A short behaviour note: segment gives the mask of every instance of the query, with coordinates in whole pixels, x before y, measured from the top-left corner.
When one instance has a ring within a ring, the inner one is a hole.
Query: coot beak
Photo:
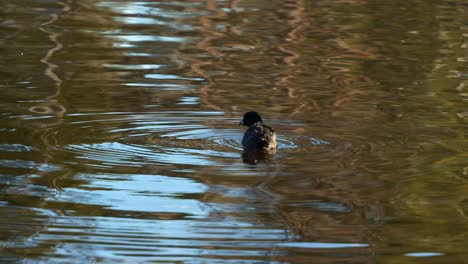
[[[244,121],[242,119],[238,124],[238,126],[244,125]]]

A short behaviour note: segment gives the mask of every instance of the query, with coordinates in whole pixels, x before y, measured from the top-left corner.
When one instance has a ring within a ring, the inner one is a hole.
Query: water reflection
[[[129,65],[108,64],[107,64],[102,65],[105,67],[120,69],[127,70],[145,70],[160,69],[164,67],[164,65],[147,64]]]
[[[272,151],[269,151],[272,153],[268,153],[257,151],[243,151],[242,154],[242,161],[247,164],[254,165],[255,165],[261,162],[267,162],[269,158],[270,159],[271,159],[273,154],[276,153],[276,150]]]
[[[439,3],[390,1],[383,5],[364,1],[273,2],[245,1],[83,1],[1,2],[0,96],[5,99],[0,104],[0,212],[6,216],[0,223],[2,261],[63,262],[146,262],[150,261],[307,263],[406,262],[417,256],[452,263],[463,263],[467,212],[466,181],[466,87],[464,19],[467,7],[458,1]],[[244,154],[240,143],[243,131],[235,125],[244,112],[250,110],[260,111],[278,131],[278,152],[265,155]]]

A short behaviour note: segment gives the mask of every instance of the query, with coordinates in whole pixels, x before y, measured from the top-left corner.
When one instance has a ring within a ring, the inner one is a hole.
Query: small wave
[[[34,169],[38,171],[42,171],[47,172],[56,171],[61,169],[61,167],[52,164],[44,163],[37,163],[33,161],[27,160],[21,160],[18,159],[14,160],[0,160],[0,166],[5,167],[20,169]]]
[[[214,161],[210,161],[208,157],[194,153],[185,152],[181,149],[153,149],[143,146],[138,146],[115,142],[103,142],[105,143],[72,145],[67,146],[66,149],[75,152],[79,158],[96,161],[101,165],[105,167],[120,166],[129,166],[138,167],[157,163],[172,164],[199,165],[207,166],[216,164]]]
[[[53,139],[59,142],[63,140],[68,143],[58,148],[70,153],[77,158],[92,161],[87,166],[110,168],[114,166],[123,167],[138,167],[157,164],[175,165],[212,166],[231,164],[238,164],[242,157],[243,148],[241,142],[244,130],[231,124],[235,124],[234,120],[227,119],[219,112],[183,112],[139,113],[110,113],[70,115],[73,120],[70,125],[84,132],[74,136],[74,141],[79,143],[70,142],[68,137]],[[305,151],[306,149],[328,144],[328,142],[303,135],[294,134],[286,132],[277,132],[278,149],[277,153],[288,154]],[[109,129],[98,135],[114,135],[110,141],[107,136],[99,137],[88,134],[103,126]],[[94,143],[80,143],[89,138],[93,138]],[[210,125],[204,123],[209,115]],[[58,134],[50,132],[50,137]],[[70,163],[80,163],[78,160]]]
[[[32,150],[32,147],[26,145],[18,144],[0,144],[0,151],[13,152],[28,152]]]

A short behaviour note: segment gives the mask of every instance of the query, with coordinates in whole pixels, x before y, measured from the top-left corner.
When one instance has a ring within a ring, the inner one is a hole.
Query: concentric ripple
[[[85,129],[84,134],[79,135],[85,138],[93,138],[92,134],[86,134],[86,131],[94,131],[93,127],[105,124],[109,129],[103,133],[117,136],[115,141],[99,142],[98,137],[95,143],[74,143],[64,144],[63,149],[77,158],[88,160],[90,166],[108,167],[123,166],[138,167],[148,165],[164,164],[170,165],[212,166],[231,164],[239,160],[242,150],[241,141],[244,129],[236,127],[234,120],[212,113],[199,113],[199,115],[187,116],[187,112],[162,114],[117,113],[100,115],[94,115],[91,120],[86,116],[75,116],[72,127],[80,127]],[[327,142],[301,135],[279,134],[278,139],[278,151],[285,153],[298,150],[308,146],[312,147],[316,145],[327,144]],[[202,116],[208,114],[214,125],[205,125]],[[62,140],[69,141],[68,137]]]
[[[105,0],[89,1],[1,1],[0,68],[0,215],[0,262],[19,263],[337,263],[407,262],[409,257],[437,257],[448,263],[459,263],[463,258],[468,203],[466,198],[463,129],[466,93],[464,17],[461,13],[446,15],[447,10],[466,10],[459,0],[452,3],[386,1],[385,5],[361,1],[329,1],[191,1]],[[265,121],[277,131],[278,148],[276,153],[244,153],[240,142],[246,128],[237,126],[238,120],[248,110],[260,111]],[[444,38],[460,38],[444,44]],[[441,78],[451,69],[450,79]],[[433,132],[418,128],[424,124]]]

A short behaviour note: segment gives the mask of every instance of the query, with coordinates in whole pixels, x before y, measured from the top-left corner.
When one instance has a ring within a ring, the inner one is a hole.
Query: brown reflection
[[[297,63],[296,61],[301,60],[301,55],[294,51],[294,44],[300,41],[300,39],[302,36],[300,31],[304,28],[306,23],[305,16],[305,5],[304,1],[299,1],[287,4],[284,6],[289,9],[287,22],[291,29],[287,34],[285,39],[286,43],[279,44],[278,49],[286,54],[290,54],[282,59],[285,65],[284,69],[286,71],[280,74],[279,82],[277,82],[277,87],[286,87],[287,91],[287,96],[291,98],[297,97],[294,94],[294,87],[291,87],[291,83],[290,80],[297,77],[298,74],[300,74],[300,68],[295,67]],[[299,106],[299,108],[290,113],[299,112],[302,106]],[[279,89],[274,87],[273,89]]]
[[[133,25],[113,18],[149,18],[152,14],[124,14],[134,1],[115,1],[113,11],[96,7],[96,0],[70,3],[75,9],[62,5],[65,17],[54,15],[39,28],[55,44],[42,59],[47,77],[55,83],[57,92],[31,110],[41,114],[69,114],[56,123],[54,119],[8,121],[17,130],[6,141],[26,143],[36,150],[31,154],[4,154],[13,160],[19,157],[64,166],[59,171],[41,172],[26,168],[19,172],[36,174],[24,184],[46,187],[41,193],[57,194],[57,201],[47,201],[30,194],[11,194],[3,199],[14,205],[44,208],[75,217],[120,217],[128,220],[153,219],[173,221],[191,220],[189,214],[113,210],[104,206],[59,201],[61,188],[87,190],[86,182],[73,179],[77,172],[85,171],[92,175],[108,172],[125,175],[148,173],[192,179],[207,185],[206,192],[185,194],[174,199],[191,199],[202,202],[208,219],[229,224],[234,218],[243,224],[278,228],[284,232],[272,238],[302,241],[360,242],[370,244],[368,248],[357,250],[278,249],[272,244],[267,256],[254,256],[260,260],[344,262],[372,261],[373,254],[383,251],[383,257],[396,254],[399,262],[404,262],[407,248],[433,250],[435,244],[444,244],[444,251],[459,253],[453,248],[465,246],[459,231],[466,225],[467,205],[463,181],[466,177],[464,85],[461,79],[465,77],[463,20],[456,21],[456,30],[447,21],[447,28],[440,30],[440,38],[451,37],[444,48],[438,46],[432,29],[438,27],[433,15],[438,10],[467,10],[463,4],[406,3],[398,0],[383,4],[366,1],[207,1],[188,7],[179,2],[175,8],[185,14],[207,11],[188,18],[161,18],[164,23],[179,22],[190,26],[188,30],[176,30],[159,25]],[[194,113],[222,111],[228,116],[238,116],[246,110],[257,110],[273,122],[284,142],[295,142],[293,147],[281,147],[275,155],[252,155],[213,140],[159,136],[174,130],[198,133],[234,130],[228,118],[190,115]],[[149,148],[146,153],[117,152],[88,148],[87,155],[64,147],[89,143],[118,143],[123,141]],[[159,36],[194,37],[194,42],[135,41],[121,44],[116,36],[121,33],[130,36]],[[150,158],[165,151],[187,156],[192,153],[180,151],[185,148],[210,164],[185,164],[176,157],[162,161]],[[145,65],[164,65],[162,69],[105,67],[109,65]],[[148,73],[183,77],[169,81],[147,78]],[[178,103],[183,96],[200,97],[199,103],[185,105]],[[181,121],[212,130],[205,132],[180,125]],[[331,144],[312,145],[310,138],[326,140]],[[52,23],[67,29],[59,34],[51,29]],[[4,174],[19,174],[17,169],[3,169]],[[169,121],[161,126],[153,125],[161,120]],[[183,78],[199,76],[202,81]],[[140,166],[129,166],[130,162],[139,162]],[[449,21],[452,16],[447,14],[442,20]],[[109,160],[99,159],[107,153]],[[455,37],[445,34],[454,31]],[[231,255],[223,259],[236,259]]]
[[[273,156],[276,152],[276,150],[271,150],[267,152],[261,151],[248,151],[244,150],[242,153],[242,161],[247,164],[254,165],[261,163],[267,162],[269,158],[270,159],[274,157]]]
[[[215,68],[218,73],[224,74],[230,67],[224,64],[223,54],[217,51],[216,47],[212,47],[212,42],[223,38],[230,32],[236,34],[236,30],[228,26],[226,34],[213,30],[214,24],[211,20],[220,20],[227,17],[227,15],[218,5],[217,1],[212,0],[208,0],[204,1],[205,7],[210,13],[210,15],[203,16],[198,19],[199,29],[202,34],[202,39],[196,44],[196,48],[206,54],[209,54],[212,59],[208,61],[196,60],[198,59],[192,60],[190,66],[192,71],[198,75],[202,76],[207,80],[207,84],[202,84],[198,89],[203,104],[210,109],[218,111],[226,111],[225,106],[220,106],[210,101],[210,93],[214,93],[213,89],[214,81],[211,76],[207,73],[205,68]],[[229,1],[229,5],[232,9],[238,1]]]
[[[271,192],[282,196],[281,205],[294,211],[288,204],[295,200],[322,200],[348,204],[360,212],[351,225],[345,227],[350,232],[340,238],[344,240],[357,241],[365,237],[366,225],[368,218],[383,219],[383,213],[379,204],[387,197],[385,183],[377,178],[392,167],[385,154],[384,145],[374,137],[379,128],[376,123],[384,121],[387,116],[377,107],[384,101],[393,100],[392,96],[379,89],[377,82],[360,70],[364,61],[378,58],[377,50],[366,43],[368,37],[363,33],[351,33],[350,31],[365,30],[366,25],[358,23],[341,25],[339,19],[344,16],[352,20],[368,16],[368,14],[354,14],[351,10],[360,8],[365,3],[361,1],[346,1],[351,9],[338,11],[337,2],[323,2],[311,3],[300,1],[276,3],[254,6],[263,12],[257,12],[245,9],[241,1],[229,2],[230,13],[224,12],[219,4],[207,0],[206,7],[212,12],[207,16],[201,17],[197,22],[204,36],[195,47],[209,57],[195,61],[190,65],[193,71],[209,80],[209,84],[201,86],[199,90],[204,107],[227,112],[254,109],[273,117],[289,121],[293,119],[314,124],[294,127],[278,126],[279,132],[286,136],[290,133],[300,133],[332,141],[335,145],[324,150],[326,154],[308,148],[296,150],[300,154],[284,159],[282,163],[288,165],[288,170],[275,172],[264,186]],[[312,239],[315,231],[298,224],[306,219],[319,222],[340,234],[340,225],[329,227],[329,217],[316,217],[322,215],[336,217],[323,212],[304,210],[299,213],[281,209],[278,213],[284,214],[288,226],[296,226],[290,232]],[[264,159],[243,154],[243,161],[252,164]],[[213,184],[220,183],[220,180],[211,181],[202,174],[196,178]],[[230,178],[223,177],[223,184],[229,185]],[[262,32],[268,32],[270,39],[263,39]]]
[[[58,116],[62,116],[66,113],[66,108],[58,102],[57,98],[61,96],[62,81],[55,71],[57,70],[58,66],[50,61],[54,54],[62,49],[63,47],[62,43],[57,39],[62,35],[46,28],[49,26],[56,22],[59,18],[59,14],[50,14],[50,20],[47,21],[41,24],[39,28],[42,32],[46,33],[51,42],[54,43],[55,46],[48,50],[46,54],[40,61],[46,65],[45,74],[47,76],[54,82],[56,89],[55,94],[48,96],[45,103],[40,104],[29,108],[30,111],[38,114],[47,115],[54,114]],[[62,6],[61,14],[69,12],[71,8],[67,3],[58,1],[57,3]]]

